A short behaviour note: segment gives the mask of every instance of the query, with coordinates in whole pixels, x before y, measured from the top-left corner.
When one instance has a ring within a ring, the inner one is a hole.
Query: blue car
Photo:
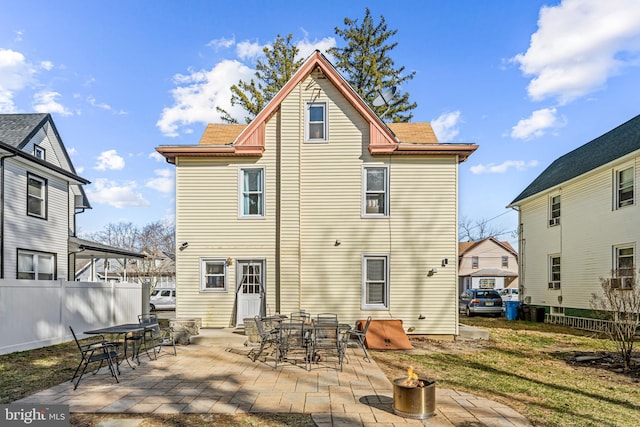
[[[468,289],[461,294],[459,298],[459,309],[460,313],[465,313],[467,317],[471,317],[475,315],[492,315],[498,318],[503,312],[503,301],[500,294],[496,290],[490,289]]]

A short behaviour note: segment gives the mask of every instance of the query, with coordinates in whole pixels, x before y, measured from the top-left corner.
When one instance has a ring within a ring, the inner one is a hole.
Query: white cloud
[[[137,186],[134,181],[124,182],[120,184],[115,181],[111,181],[100,177],[92,186],[86,187],[87,196],[93,203],[104,204],[117,208],[136,207],[145,207],[150,205],[148,201],[139,193],[135,191]]]
[[[296,45],[299,50],[299,57],[305,59],[311,55],[316,49],[326,54],[326,51],[331,48],[336,46],[336,42],[335,38],[331,37],[326,37],[319,40],[310,41],[306,39],[306,38],[300,41]]]
[[[257,42],[244,41],[237,44],[236,49],[238,57],[243,60],[248,60],[255,59],[263,54],[263,50],[266,45],[261,45]]]
[[[508,160],[500,164],[490,163],[486,165],[481,164],[474,166],[470,167],[470,171],[474,174],[493,173],[506,173],[510,169],[514,169],[517,171],[524,171],[529,168],[534,167],[538,165],[538,161],[534,160],[527,162],[520,160]]]
[[[159,162],[161,162],[165,161],[165,157],[156,151],[152,151],[148,156],[148,158],[153,159]]]
[[[74,148],[76,147],[70,147],[68,148],[67,149],[67,153],[72,157],[76,155],[77,153],[77,149]]]
[[[77,174],[81,174],[83,173],[85,168],[83,167],[76,167],[75,169]]]
[[[93,107],[101,109],[112,112],[113,113],[119,115],[126,115],[127,113],[128,112],[122,110],[116,111],[108,104],[102,102],[98,102],[93,96],[88,96],[87,98],[87,102]]]
[[[0,113],[14,113],[16,110],[13,100],[16,92],[21,90],[31,83],[34,75],[36,71],[34,66],[28,62],[23,54],[9,49],[4,49],[0,48]]]
[[[528,139],[544,135],[546,130],[561,127],[566,124],[566,120],[557,118],[557,108],[545,108],[533,112],[529,118],[521,119],[512,129],[510,136],[516,139]]]
[[[531,37],[530,45],[526,53],[516,55],[511,61],[518,63],[523,73],[533,77],[528,86],[528,94],[534,101],[554,97],[563,104],[590,93],[603,86],[610,77],[617,74],[626,66],[638,66],[638,56],[640,52],[640,2],[636,0],[563,0],[558,6],[541,8],[538,23],[538,30]]]
[[[220,122],[219,114],[216,110],[216,106],[222,107],[234,117],[243,117],[244,112],[240,106],[230,106],[231,94],[230,87],[240,80],[250,80],[255,71],[236,60],[224,60],[210,70],[193,71],[187,75],[176,75],[173,80],[178,86],[171,91],[174,101],[174,106],[164,108],[159,119],[156,124],[165,136],[177,136],[180,128],[196,123],[205,123]]]
[[[122,157],[118,155],[116,150],[108,150],[101,153],[97,160],[98,160],[96,165],[93,169],[100,170],[119,170],[123,169],[125,165],[125,161]]]
[[[68,116],[74,114],[68,110],[65,106],[55,100],[62,95],[60,93],[53,91],[42,91],[34,94],[33,99],[33,108],[36,112],[43,113],[57,113],[63,116]]]
[[[449,142],[457,136],[459,132],[458,125],[461,121],[460,117],[461,115],[460,111],[442,113],[438,118],[432,120],[431,125],[438,139],[438,141],[444,143]]]
[[[42,61],[41,60],[40,65],[44,70],[49,71],[53,69],[54,68],[54,64],[50,61]]]
[[[226,49],[232,47],[235,43],[235,37],[229,38],[231,39],[222,38],[211,40],[207,45],[217,51],[221,49]]]
[[[163,193],[169,193],[173,192],[174,188],[174,174],[173,170],[169,169],[157,169],[153,171],[157,176],[146,181],[145,186]]]

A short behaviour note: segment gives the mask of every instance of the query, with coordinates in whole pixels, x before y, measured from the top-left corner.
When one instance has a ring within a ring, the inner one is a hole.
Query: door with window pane
[[[264,315],[262,308],[265,293],[264,278],[264,260],[239,260],[237,264],[237,273],[238,277],[237,284],[237,302],[236,325],[242,325],[245,318],[252,318],[257,315]]]

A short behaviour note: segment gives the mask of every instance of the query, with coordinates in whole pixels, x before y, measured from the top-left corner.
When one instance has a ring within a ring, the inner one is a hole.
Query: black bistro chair
[[[95,369],[94,376],[105,362],[109,368],[113,377],[115,378],[117,383],[119,383],[118,374],[120,373],[118,364],[119,360],[119,353],[115,344],[106,340],[102,335],[98,336],[100,340],[80,344],[72,327],[69,326],[70,329],[81,355],[81,360],[71,380],[74,384],[74,390],[76,389],[89,364],[95,363],[99,362],[99,366]],[[77,375],[77,381],[74,381]]]

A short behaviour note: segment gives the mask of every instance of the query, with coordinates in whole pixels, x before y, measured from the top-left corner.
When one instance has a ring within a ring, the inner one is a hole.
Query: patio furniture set
[[[94,375],[106,364],[115,380],[119,384],[120,365],[124,360],[132,369],[136,369],[132,362],[140,363],[140,353],[143,349],[150,360],[156,359],[163,346],[169,345],[173,347],[174,357],[177,353],[172,328],[161,328],[156,314],[143,314],[138,316],[138,323],[121,324],[108,327],[85,331],[84,334],[96,336],[96,340],[89,342],[80,342],[71,326],[69,327],[80,352],[81,359],[71,380],[74,384],[74,391],[77,387],[89,364],[99,364],[95,370]]]
[[[277,368],[279,363],[287,362],[296,364],[303,362],[306,370],[310,370],[313,364],[317,364],[330,356],[336,357],[341,371],[343,362],[346,357],[346,349],[351,345],[355,345],[363,350],[366,360],[370,363],[370,358],[365,345],[366,334],[372,318],[368,317],[361,328],[353,328],[350,324],[340,323],[336,314],[328,313],[320,313],[313,319],[309,313],[301,312],[296,312],[286,316],[255,317],[256,328],[260,339],[260,347],[256,350],[249,353],[254,362],[259,358],[267,347],[273,347],[274,368]]]

